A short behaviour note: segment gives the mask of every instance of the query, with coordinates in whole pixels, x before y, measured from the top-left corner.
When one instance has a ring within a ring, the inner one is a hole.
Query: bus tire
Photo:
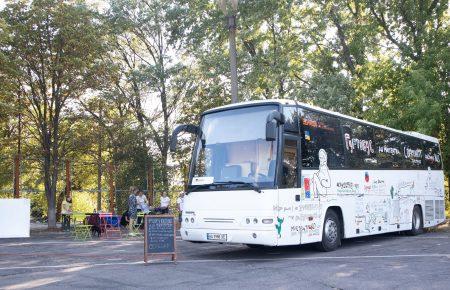
[[[419,206],[415,205],[417,206],[414,206],[412,217],[412,227],[410,231],[407,231],[407,234],[413,236],[415,236],[423,233],[423,221],[422,212]]]
[[[317,245],[319,250],[327,252],[336,250],[341,244],[341,227],[338,216],[334,210],[328,210],[325,217],[323,227],[322,237],[322,241]]]

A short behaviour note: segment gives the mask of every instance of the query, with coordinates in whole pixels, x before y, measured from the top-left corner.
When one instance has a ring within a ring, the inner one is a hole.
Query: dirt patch
[[[443,232],[450,233],[450,219],[447,219],[446,221],[439,225],[434,227],[428,228],[426,229],[428,233],[429,232]]]

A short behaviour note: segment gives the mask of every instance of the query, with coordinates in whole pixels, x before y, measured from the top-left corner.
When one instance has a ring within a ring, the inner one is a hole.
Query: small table
[[[104,238],[121,238],[120,221],[120,220],[119,216],[111,213],[99,213],[100,223],[100,227],[103,239]]]

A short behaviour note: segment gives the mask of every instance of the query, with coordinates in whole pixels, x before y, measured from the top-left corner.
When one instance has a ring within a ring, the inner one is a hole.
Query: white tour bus
[[[183,240],[228,243],[242,243],[250,246],[263,245],[273,246],[294,245],[318,242],[320,249],[328,251],[338,248],[342,239],[398,231],[407,231],[413,235],[423,233],[423,228],[437,225],[444,221],[444,177],[438,139],[413,132],[404,132],[290,100],[269,100],[240,103],[212,109],[203,113],[200,125],[180,125],[173,132],[170,150],[175,151],[178,134],[183,131],[197,135],[190,169],[189,188],[184,200],[181,234]]]

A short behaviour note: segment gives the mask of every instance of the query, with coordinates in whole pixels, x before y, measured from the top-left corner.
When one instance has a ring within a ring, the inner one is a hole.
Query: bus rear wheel
[[[415,236],[423,233],[423,222],[422,213],[420,207],[416,205],[417,206],[414,206],[412,217],[412,226],[411,230],[407,232],[409,234],[407,235]]]
[[[332,210],[328,210],[326,214],[323,227],[322,240],[318,245],[318,249],[322,251],[333,251],[337,249],[341,244],[341,228],[338,215]]]

